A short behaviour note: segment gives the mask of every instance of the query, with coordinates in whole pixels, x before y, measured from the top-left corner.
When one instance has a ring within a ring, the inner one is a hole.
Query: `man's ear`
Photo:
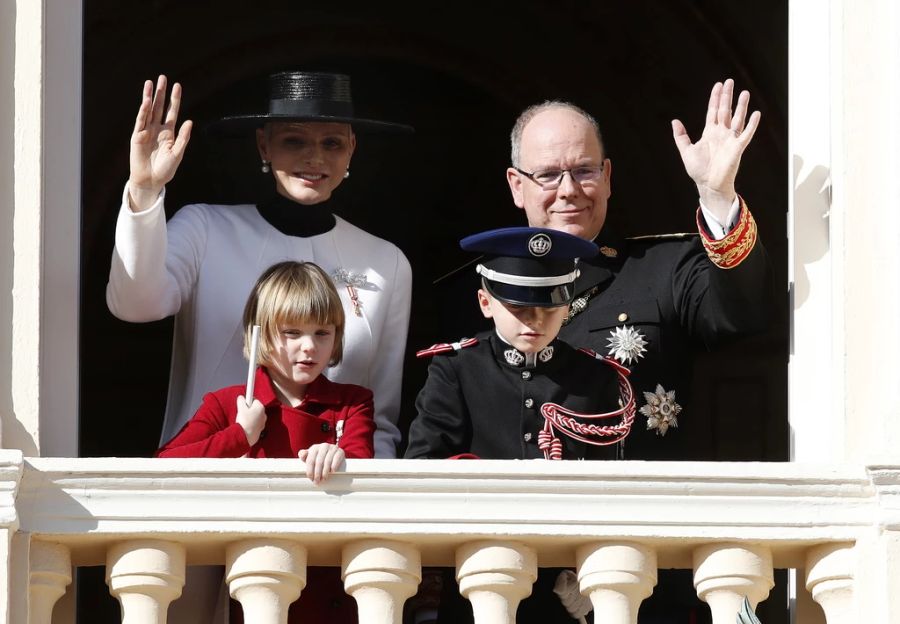
[[[506,170],[507,181],[512,195],[514,203],[519,209],[524,209],[523,182],[521,175],[515,168],[511,167]]]
[[[491,302],[490,296],[485,290],[480,288],[477,292],[477,296],[479,304],[480,309],[482,313],[485,318],[492,318],[493,314],[490,306]]]
[[[263,128],[258,128],[256,131],[256,141],[259,154],[261,159],[268,161],[269,159],[267,156],[268,147],[268,143],[266,137],[265,132]]]
[[[607,190],[607,200],[611,195],[611,182],[612,164],[610,159],[606,158],[604,161],[604,167],[603,174],[604,180],[606,184]]]

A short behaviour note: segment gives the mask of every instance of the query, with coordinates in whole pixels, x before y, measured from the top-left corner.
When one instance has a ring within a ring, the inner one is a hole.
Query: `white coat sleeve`
[[[141,212],[133,212],[129,209],[126,186],[116,225],[115,241],[106,293],[108,309],[119,319],[132,322],[145,322],[158,320],[176,314],[193,292],[206,244],[206,220],[203,211],[196,206],[188,206],[179,211],[167,226],[164,208],[165,190],[151,207]]]
[[[396,255],[396,266],[391,285],[391,295],[384,326],[376,346],[376,359],[370,379],[375,398],[375,412],[374,417],[377,427],[374,438],[375,458],[395,458],[401,436],[398,425],[401,396],[403,368],[410,314],[412,279],[410,263],[398,248]]]

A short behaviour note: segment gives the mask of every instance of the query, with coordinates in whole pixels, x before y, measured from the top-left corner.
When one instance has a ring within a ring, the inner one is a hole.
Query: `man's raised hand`
[[[696,143],[692,142],[682,122],[676,119],[672,121],[673,136],[687,172],[697,186],[701,201],[723,224],[735,198],[734,184],[742,154],[750,142],[760,122],[760,114],[757,110],[747,118],[749,92],[742,91],[732,115],[734,81],[728,78],[724,83],[716,83],[711,91],[703,133]]]

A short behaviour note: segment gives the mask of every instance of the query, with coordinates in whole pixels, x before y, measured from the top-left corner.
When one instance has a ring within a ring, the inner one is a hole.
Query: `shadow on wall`
[[[820,165],[805,169],[802,157],[795,154],[793,158],[794,179],[793,184],[795,218],[795,262],[793,290],[794,299],[793,303],[794,309],[799,309],[805,302],[809,295],[810,286],[806,267],[822,258],[829,249],[829,224],[831,201],[831,187],[830,170],[824,166]]]

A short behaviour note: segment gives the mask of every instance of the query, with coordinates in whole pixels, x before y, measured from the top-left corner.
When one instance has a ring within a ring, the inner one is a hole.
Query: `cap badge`
[[[636,329],[632,326],[623,325],[610,331],[610,336],[607,340],[609,349],[608,354],[623,364],[628,365],[635,363],[642,357],[646,350],[645,348],[648,343],[643,335]]]
[[[599,250],[602,255],[608,258],[616,258],[618,254],[617,250],[608,246],[601,246]]]
[[[504,351],[504,357],[507,362],[511,365],[516,366],[520,366],[525,361],[525,357],[522,353],[515,349],[511,348]]]
[[[549,236],[544,233],[538,233],[531,237],[528,242],[528,250],[533,256],[540,257],[544,256],[551,251],[552,242]]]
[[[667,391],[658,383],[655,392],[643,392],[647,404],[638,410],[647,418],[647,430],[656,429],[657,434],[661,436],[665,435],[669,427],[678,428],[677,417],[683,408],[675,401],[675,391]]]

